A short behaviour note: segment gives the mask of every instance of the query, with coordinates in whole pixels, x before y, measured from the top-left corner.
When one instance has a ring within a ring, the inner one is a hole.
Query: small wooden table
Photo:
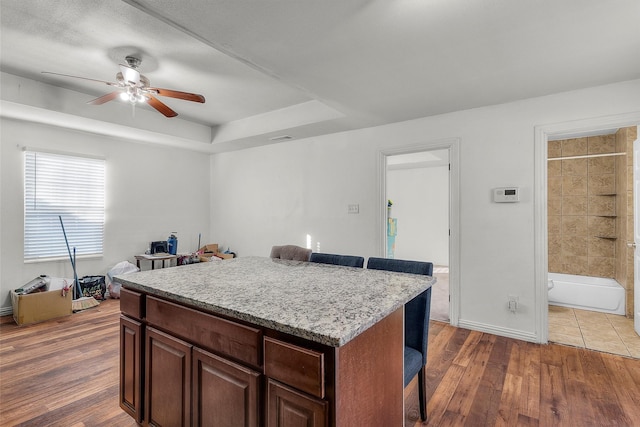
[[[155,261],[162,261],[162,268],[165,268],[165,261],[169,259],[169,267],[171,264],[171,260],[179,258],[177,255],[165,254],[143,254],[139,255],[135,255],[137,266],[140,270],[140,260],[147,260],[151,261],[151,269],[154,270],[155,268]]]

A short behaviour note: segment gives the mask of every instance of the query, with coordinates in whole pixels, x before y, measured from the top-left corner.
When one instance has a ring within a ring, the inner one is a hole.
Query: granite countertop
[[[186,304],[331,346],[340,347],[437,282],[434,277],[305,262],[283,260],[259,257],[242,257],[223,261],[217,261],[132,273],[116,277],[118,281],[127,288],[166,298],[175,302]]]

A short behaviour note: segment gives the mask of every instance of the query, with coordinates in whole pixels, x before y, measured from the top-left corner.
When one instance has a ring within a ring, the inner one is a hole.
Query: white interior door
[[[634,241],[635,245],[634,254],[634,328],[636,333],[640,335],[640,247],[640,172],[640,139],[636,139],[633,144],[633,172],[634,176],[633,180],[634,216]]]

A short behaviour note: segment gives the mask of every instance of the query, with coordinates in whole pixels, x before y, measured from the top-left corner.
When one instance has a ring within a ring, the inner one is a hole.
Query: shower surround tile
[[[549,234],[551,234],[560,235],[562,231],[562,216],[557,215],[559,216],[553,215],[555,216],[549,216],[547,221],[548,223],[548,228]]]
[[[599,174],[595,175],[591,174],[588,177],[588,193],[591,195],[615,194],[616,188],[615,174]]]
[[[582,138],[575,138],[564,140],[562,142],[562,156],[565,157],[569,156],[586,155],[588,152],[588,142],[586,137]]]
[[[578,215],[574,216],[561,216],[562,226],[562,237],[588,236],[589,229],[588,226],[588,217],[585,215]]]
[[[588,198],[585,196],[562,196],[562,215],[587,215],[588,209]]]
[[[588,174],[615,174],[615,157],[595,157],[588,159]]]
[[[561,176],[562,174],[562,161],[556,160],[550,160],[548,161],[547,170],[547,176],[550,177],[557,176]]]
[[[589,196],[588,201],[588,215],[599,216],[615,216],[616,210],[616,198],[608,196]]]
[[[630,317],[634,312],[634,270],[633,249],[627,248],[627,243],[634,240],[633,159],[633,143],[637,138],[637,126],[618,129],[615,134],[548,142],[548,158],[558,158],[547,162],[548,170],[548,263],[549,271],[569,274],[592,275],[615,278],[625,289],[627,300],[625,311]],[[586,258],[581,240],[576,237],[588,237]],[[575,158],[571,159],[565,158],[585,155],[598,157]],[[583,190],[586,181],[586,198]]]
[[[558,140],[554,141],[548,141],[548,150],[547,157],[550,158],[554,158],[561,157],[562,155],[562,142],[561,140]]]
[[[549,251],[549,255],[551,255],[560,256],[562,251],[562,239],[561,235],[557,234],[553,234],[555,235],[550,235],[548,241]]]
[[[562,235],[562,256],[571,256],[588,257],[588,238],[585,236],[568,236]]]
[[[563,199],[559,198],[548,199],[548,215],[561,215],[562,213],[562,200]]]
[[[568,176],[562,175],[562,196],[580,196],[587,195],[588,184],[587,181],[586,176]]]
[[[588,274],[588,256],[570,256],[562,255],[562,272],[567,274],[584,275]]]
[[[590,216],[588,219],[589,236],[611,237],[615,237],[616,235],[615,219],[613,218],[600,217]]]
[[[561,163],[561,175],[566,176],[587,176],[588,172],[588,163],[587,159],[567,159],[569,160],[554,161]]]
[[[548,194],[548,198],[558,198],[562,197],[562,176],[556,176],[554,177],[549,177],[547,187]]]
[[[614,153],[616,149],[616,141],[614,133],[609,135],[591,136],[587,138],[588,154],[595,154]]]
[[[589,256],[598,257],[609,257],[613,258],[615,255],[615,245],[614,240],[597,238],[593,237],[589,237],[588,244],[588,252]]]

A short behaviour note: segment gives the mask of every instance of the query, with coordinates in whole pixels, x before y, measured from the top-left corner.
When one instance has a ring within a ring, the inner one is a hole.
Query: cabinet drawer
[[[121,312],[129,316],[140,320],[144,318],[144,295],[140,293],[130,290],[121,287],[120,294],[120,306]]]
[[[200,347],[258,368],[262,368],[262,330],[242,325],[193,309],[182,306],[153,297],[147,295],[146,302],[146,318],[148,323],[182,338]]]
[[[307,349],[268,337],[264,337],[265,375],[317,397],[324,398],[325,391],[324,382],[324,354],[319,352]]]

